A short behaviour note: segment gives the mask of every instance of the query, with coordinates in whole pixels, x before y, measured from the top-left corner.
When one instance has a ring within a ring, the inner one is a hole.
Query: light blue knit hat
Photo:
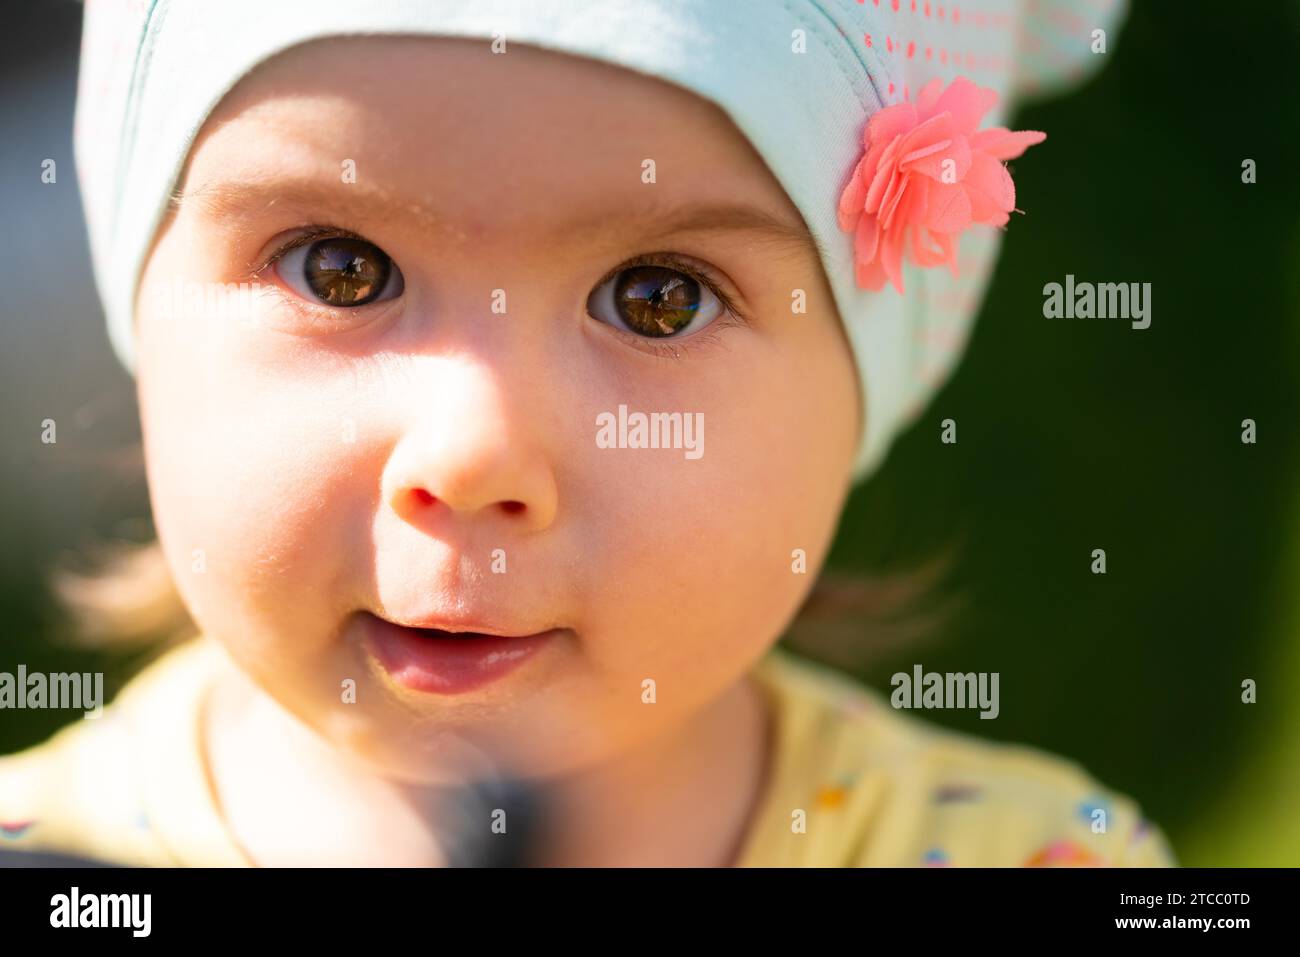
[[[966,343],[1000,240],[997,229],[975,230],[961,241],[959,279],[943,271],[907,267],[906,294],[857,288],[852,237],[839,229],[836,205],[861,153],[864,125],[882,107],[914,97],[929,80],[965,76],[1000,95],[986,122],[1001,126],[1013,96],[1077,79],[1099,62],[1095,30],[1114,34],[1123,0],[976,0],[948,4],[911,0],[381,0],[363,4],[352,0],[87,0],[75,135],[76,159],[87,213],[96,278],[105,306],[111,343],[127,369],[134,368],[133,301],[148,251],[197,132],[219,101],[253,66],[294,45],[328,36],[405,34],[504,39],[604,61],[675,83],[720,106],[758,151],[801,214],[823,254],[822,262],[856,360],[867,409],[855,470],[858,479],[874,471],[895,437],[943,383]]]

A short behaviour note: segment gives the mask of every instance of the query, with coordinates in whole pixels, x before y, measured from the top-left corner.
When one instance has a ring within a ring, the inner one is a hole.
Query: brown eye
[[[679,336],[688,330],[694,332],[711,322],[720,311],[721,303],[707,286],[681,270],[659,265],[638,265],[624,268],[592,292],[587,307],[595,318],[638,335],[651,338]]]
[[[692,278],[675,270],[658,266],[639,266],[622,271],[616,278],[614,293],[614,304],[624,322],[633,330],[647,336],[670,336],[689,325],[699,308],[699,286]]]
[[[288,285],[306,298],[337,307],[355,307],[400,294],[402,285],[401,273],[390,258],[378,247],[367,241],[349,237],[327,237],[295,248],[281,256],[277,264],[277,271]]]

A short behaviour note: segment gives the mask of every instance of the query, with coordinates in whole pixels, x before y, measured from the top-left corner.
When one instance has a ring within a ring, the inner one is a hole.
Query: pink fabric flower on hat
[[[859,287],[880,290],[888,281],[903,293],[902,263],[905,255],[923,268],[945,264],[957,275],[956,255],[960,234],[974,223],[1005,226],[1015,203],[1014,183],[1002,161],[1018,157],[1030,146],[1044,141],[1046,133],[1035,131],[1011,131],[1002,127],[977,130],[980,120],[998,101],[997,92],[959,76],[945,89],[938,78],[923,87],[915,103],[902,102],[873,114],[863,134],[864,152],[840,198],[838,214],[840,229],[854,233],[855,276]]]

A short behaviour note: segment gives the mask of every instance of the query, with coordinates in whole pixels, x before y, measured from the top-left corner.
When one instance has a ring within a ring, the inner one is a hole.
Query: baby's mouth
[[[433,628],[408,628],[409,631],[431,638],[458,639],[470,639],[492,637],[481,632],[465,631],[467,632],[457,632],[449,631]]]
[[[395,683],[411,690],[443,694],[455,694],[476,689],[504,677],[538,652],[570,632],[566,629],[554,628],[541,631],[510,630],[470,619],[399,623],[362,611],[358,623],[363,646]]]
[[[490,623],[482,619],[467,616],[458,618],[448,617],[427,617],[416,620],[400,621],[386,618],[367,612],[361,612],[362,618],[370,618],[394,628],[399,628],[412,633],[440,639],[468,639],[521,638],[538,635],[554,629],[548,628],[517,628]]]

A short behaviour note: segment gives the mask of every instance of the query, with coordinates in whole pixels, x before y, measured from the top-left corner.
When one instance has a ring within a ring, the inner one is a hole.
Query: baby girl
[[[957,360],[1016,199],[1006,162],[1045,138],[1003,126],[1014,95],[1079,73],[1116,12],[1056,16],[1012,0],[945,4],[892,0],[442,2],[88,2],[76,141],[96,269],[114,349],[137,378],[151,503],[170,576],[200,634],[158,656],[103,713],[0,763],[0,820],[15,845],[145,865],[435,865],[461,862],[456,847],[530,836],[517,859],[536,865],[838,866],[1170,864],[1160,830],[1066,759],[937,729],[849,678],[777,646],[825,559],[850,487],[870,474]],[[517,783],[530,800],[452,801],[490,781]]]

